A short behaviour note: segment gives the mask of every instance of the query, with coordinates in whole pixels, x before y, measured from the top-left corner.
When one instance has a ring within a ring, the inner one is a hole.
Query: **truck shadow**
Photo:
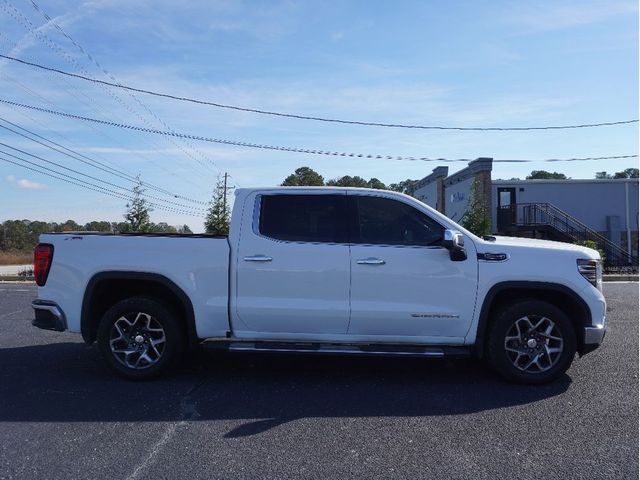
[[[151,382],[131,382],[116,377],[103,365],[96,348],[77,343],[59,343],[44,345],[0,349],[0,422],[117,422],[237,420],[246,421],[227,433],[226,437],[240,437],[258,434],[284,423],[299,419],[319,417],[396,417],[460,415],[532,403],[562,394],[568,389],[572,379],[566,375],[555,383],[541,386],[524,386],[505,383],[477,362],[470,360],[458,361],[391,358],[249,354],[234,354],[204,351],[195,356],[169,377]]]

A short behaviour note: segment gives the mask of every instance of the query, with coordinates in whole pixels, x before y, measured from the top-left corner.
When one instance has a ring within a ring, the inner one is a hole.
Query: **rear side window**
[[[411,206],[395,200],[384,198],[368,196],[353,196],[355,207],[355,217],[352,229],[352,243],[415,246],[433,246],[440,245],[443,237],[444,228],[428,216]]]
[[[260,206],[259,233],[265,236],[279,240],[305,242],[348,243],[347,214],[347,204],[346,195],[296,195],[284,194],[282,195],[262,195]]]

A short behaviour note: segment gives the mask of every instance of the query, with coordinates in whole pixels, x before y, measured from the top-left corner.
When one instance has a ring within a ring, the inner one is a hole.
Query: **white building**
[[[479,200],[491,219],[492,231],[496,234],[539,237],[571,242],[593,240],[607,253],[610,263],[623,260],[635,262],[638,256],[639,205],[639,179],[539,180],[491,180],[492,158],[480,158],[469,163],[467,167],[449,176],[447,167],[439,166],[429,175],[418,182],[413,195],[459,223],[468,207],[473,184]]]

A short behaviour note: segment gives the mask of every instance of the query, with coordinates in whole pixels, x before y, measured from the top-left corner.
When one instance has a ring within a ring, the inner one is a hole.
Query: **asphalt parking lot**
[[[125,382],[111,374],[103,365],[96,348],[85,346],[77,335],[37,330],[30,325],[35,288],[26,284],[0,284],[0,478],[227,478],[318,478],[531,479],[638,478],[638,283],[605,284],[611,326],[602,348],[578,360],[560,382],[540,387],[505,384],[482,366],[470,360],[436,360],[204,353],[188,362],[170,378],[144,383]]]

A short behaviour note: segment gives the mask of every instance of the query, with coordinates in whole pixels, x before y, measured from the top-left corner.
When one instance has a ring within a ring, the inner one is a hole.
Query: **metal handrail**
[[[557,214],[575,223],[585,230],[593,232],[594,235],[599,237],[606,241],[607,239],[597,232],[579,220],[568,213],[560,209],[554,205],[550,203],[520,203],[516,205],[526,207],[530,206],[539,207],[544,207],[546,212],[552,211]]]
[[[569,226],[568,221],[564,221],[567,229],[574,230],[583,230],[586,235],[594,237],[613,249],[624,255],[629,256],[629,253],[621,247],[586,225],[569,214],[559,209],[552,204],[544,203],[539,205],[551,210],[552,214],[554,217],[558,214],[568,220],[570,220],[578,225],[581,229],[576,229],[573,227]],[[549,214],[548,209],[545,213]]]
[[[524,226],[533,225],[548,225],[552,226],[561,232],[568,235],[575,240],[590,240],[594,241],[607,252],[608,263],[614,263],[612,257],[619,263],[630,264],[638,264],[637,258],[615,243],[608,239],[579,220],[550,203],[521,203],[515,205],[517,213],[517,207],[522,207],[522,221],[516,213],[515,220],[516,224],[520,224]]]
[[[550,203],[542,203],[538,205],[542,205],[560,215],[573,222],[592,235],[601,239],[605,242],[611,243],[615,247],[621,248],[613,243],[605,237],[582,222],[568,213],[560,209],[554,205]]]

